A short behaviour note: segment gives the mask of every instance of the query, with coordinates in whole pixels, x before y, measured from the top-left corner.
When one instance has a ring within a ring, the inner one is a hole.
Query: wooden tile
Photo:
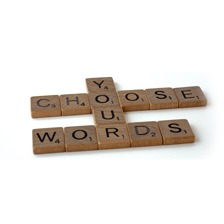
[[[105,149],[122,148],[126,148],[130,147],[130,141],[126,125],[124,124],[115,124],[113,125],[104,125],[98,126],[96,127],[97,133],[98,142],[99,146],[99,149]]]
[[[207,104],[207,100],[203,92],[199,86],[194,86],[192,87],[186,87],[178,88],[174,88],[174,91],[177,97],[179,102],[179,106],[180,108],[193,107],[206,106]]]
[[[64,137],[63,128],[59,127],[55,128],[52,128],[36,129],[33,130],[33,153],[35,154],[54,153],[61,152],[65,152],[65,148]]]
[[[92,108],[99,107],[105,107],[120,106],[120,105],[117,94],[116,92],[108,92],[106,93],[90,93],[89,96],[90,105]]]
[[[68,115],[74,115],[89,114],[91,113],[91,109],[90,107],[88,94],[69,94],[65,95],[61,95],[60,98],[62,114],[63,116]]]
[[[98,93],[101,92],[105,93],[108,92],[114,92],[116,91],[114,82],[112,77],[101,77],[97,78],[87,78],[86,81],[87,88],[89,93],[98,92]]]
[[[149,103],[148,99],[144,90],[125,90],[123,91],[118,91],[118,97],[120,101],[120,103],[123,109],[123,111],[133,111],[148,110],[149,108]]]
[[[128,126],[129,135],[131,140],[131,147],[135,147],[148,146],[162,145],[162,137],[157,122],[137,122],[133,123],[129,123],[127,124]]]
[[[39,96],[31,97],[31,114],[33,118],[49,117],[60,116],[61,116],[61,114],[60,99],[58,95],[52,95],[50,96]]]
[[[160,121],[158,122],[159,126],[163,139],[163,144],[167,145],[172,144],[192,143],[195,141],[195,137],[191,128],[190,125],[186,119],[182,119],[180,120],[172,120]]]
[[[98,149],[98,144],[96,135],[96,131],[95,126],[89,125],[91,126],[82,126],[66,127],[64,128],[65,134],[65,141],[66,151],[69,152],[79,151],[96,150]]]
[[[178,106],[178,101],[176,96],[172,88],[156,88],[154,89],[147,89],[145,90],[148,98],[149,99],[150,107],[151,110],[162,109],[177,108]]]
[[[103,108],[104,107],[100,108],[93,108],[93,112],[95,123],[96,125],[111,124],[124,124],[126,123],[123,111],[121,107],[109,107]]]

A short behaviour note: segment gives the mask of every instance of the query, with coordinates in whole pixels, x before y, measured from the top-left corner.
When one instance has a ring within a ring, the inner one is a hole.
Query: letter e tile
[[[174,88],[174,91],[178,99],[179,103],[179,107],[181,108],[192,107],[196,107],[205,106],[207,105],[207,101],[205,96],[200,87],[198,86],[194,86],[192,87],[186,87],[178,88]]]

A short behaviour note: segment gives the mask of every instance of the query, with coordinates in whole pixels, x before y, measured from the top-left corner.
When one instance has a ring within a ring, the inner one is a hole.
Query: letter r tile
[[[134,123],[128,123],[128,128],[129,134],[131,141],[131,147],[153,146],[158,145],[162,145],[162,137],[157,122],[136,122]]]
[[[98,149],[98,144],[96,135],[96,131],[95,126],[91,125],[87,125],[89,126],[82,126],[66,127],[64,128],[65,134],[65,141],[66,151],[69,152],[79,151],[96,150]]]
[[[130,140],[126,124],[115,124],[111,125],[101,125],[96,127],[98,140],[99,148],[100,149],[107,149],[122,148],[126,148],[130,147]]]
[[[54,128],[34,129],[33,132],[33,153],[36,154],[52,153],[61,152],[65,152],[65,148],[64,137],[63,128],[59,127],[60,128]]]
[[[178,120],[170,120],[160,121],[158,122],[159,126],[163,139],[163,144],[166,145],[175,144],[192,143],[195,141],[195,137],[189,123],[186,119],[182,119]]]
[[[174,91],[178,99],[179,103],[179,107],[181,108],[192,107],[196,107],[205,106],[207,105],[207,101],[205,96],[200,87],[198,86],[194,86],[192,87],[186,87],[178,88],[174,88]]]

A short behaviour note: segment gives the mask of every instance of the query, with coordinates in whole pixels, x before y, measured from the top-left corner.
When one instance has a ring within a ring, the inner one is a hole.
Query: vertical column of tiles
[[[93,114],[96,126],[97,125],[110,124],[125,123],[125,119],[124,117],[122,108],[120,106],[120,102],[119,102],[115,86],[112,78],[110,77],[105,77],[101,78],[94,78],[86,79],[87,88],[89,93],[89,99]]]
[[[163,144],[166,145],[175,144],[192,143],[195,141],[195,137],[191,128],[190,125],[186,119],[182,119],[180,120],[172,120],[160,121],[158,122],[159,126],[163,139]]]
[[[65,146],[63,128],[58,127],[60,128],[52,128],[38,129],[34,129],[33,132],[33,153],[36,154],[52,153],[61,152],[65,152]]]
[[[207,100],[203,92],[199,86],[195,86],[191,87],[186,87],[178,88],[174,88],[174,91],[176,95],[179,102],[179,107],[182,108],[191,107],[195,107],[206,106],[207,104]]]
[[[64,128],[65,134],[65,141],[66,151],[69,152],[79,151],[96,150],[98,149],[98,144],[96,135],[96,131],[95,126],[89,125],[91,126],[84,126],[66,127]]]
[[[144,90],[124,90],[122,91],[118,91],[118,94],[121,106],[122,106],[123,111],[133,111],[148,110],[149,108],[149,102],[147,98],[146,94]]]
[[[114,124],[112,125],[100,125],[96,127],[97,133],[98,142],[99,146],[99,149],[107,149],[122,148],[126,148],[130,147],[130,140],[127,128],[128,127],[124,124]]]
[[[153,89],[147,89],[145,90],[148,98],[149,99],[150,107],[151,110],[161,109],[178,108],[178,101],[176,96],[172,88],[157,88]]]
[[[89,95],[90,106],[93,108],[100,107],[105,107],[120,106],[120,104],[118,98],[113,80],[111,77],[104,77],[100,78],[88,78],[86,79],[86,83]]]
[[[51,95],[49,96],[37,96],[31,97],[31,115],[33,118],[52,117],[57,116],[61,116],[61,112],[60,99],[58,95]]]
[[[131,141],[131,147],[135,147],[148,146],[162,145],[162,137],[157,122],[136,122],[134,123],[128,123],[128,128],[129,134]]]
[[[61,108],[63,117],[64,116],[69,115],[73,115],[90,114],[91,112],[88,94],[68,94],[66,95],[60,95]]]

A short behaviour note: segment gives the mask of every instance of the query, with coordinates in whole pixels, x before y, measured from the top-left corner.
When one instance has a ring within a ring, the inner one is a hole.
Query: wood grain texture
[[[65,136],[65,141],[66,151],[69,152],[81,151],[96,150],[98,149],[98,143],[96,135],[96,131],[95,126],[90,125],[88,126],[82,126],[66,127],[64,128]]]
[[[88,91],[88,93],[91,93],[95,92],[99,93],[101,92],[105,93],[110,92],[116,92],[116,90],[114,82],[112,77],[100,77],[96,78],[88,78],[86,79],[86,83]]]
[[[192,143],[195,141],[195,137],[189,123],[186,119],[181,119],[179,120],[171,120],[159,121],[158,123],[163,139],[163,144],[166,145],[175,144]]]
[[[144,90],[122,90],[124,91],[119,91],[117,92],[120,103],[122,107],[123,111],[135,111],[148,110],[149,108],[149,103],[148,99]]]
[[[207,100],[203,92],[199,86],[191,86],[193,87],[188,87],[174,88],[174,91],[176,95],[179,102],[179,106],[180,108],[195,107],[206,106],[207,104]]]
[[[61,116],[61,112],[60,99],[58,95],[49,95],[47,96],[37,96],[31,97],[31,115],[33,118],[52,117],[57,116]]]
[[[178,108],[178,101],[176,96],[172,88],[156,88],[152,89],[146,89],[146,94],[149,100],[150,106],[150,110],[164,109],[177,108]]]
[[[61,152],[65,152],[65,148],[64,135],[63,128],[59,127],[55,127],[57,128],[50,128],[38,129],[34,129],[32,133],[33,135],[33,153],[36,154],[54,153]]]
[[[83,94],[74,94],[60,95],[60,99],[61,105],[62,116],[71,115],[75,115],[90,114],[91,112],[91,111],[88,94],[81,93]]]
[[[103,108],[93,108],[93,114],[95,122],[96,125],[113,124],[124,124],[126,123],[123,111],[121,107],[107,107]]]
[[[127,128],[128,127],[124,124],[114,124],[112,125],[101,125],[96,127],[97,133],[98,142],[99,146],[99,149],[107,149],[122,148],[126,148],[130,147],[130,140]]]
[[[127,124],[130,138],[131,140],[131,147],[153,146],[158,145],[162,145],[162,138],[159,127],[157,123],[152,121],[153,122],[137,122],[129,123]]]
[[[116,92],[108,92],[104,93],[90,93],[89,96],[90,105],[92,108],[101,107],[99,108],[106,107],[120,106],[120,101],[119,103],[118,97]]]

